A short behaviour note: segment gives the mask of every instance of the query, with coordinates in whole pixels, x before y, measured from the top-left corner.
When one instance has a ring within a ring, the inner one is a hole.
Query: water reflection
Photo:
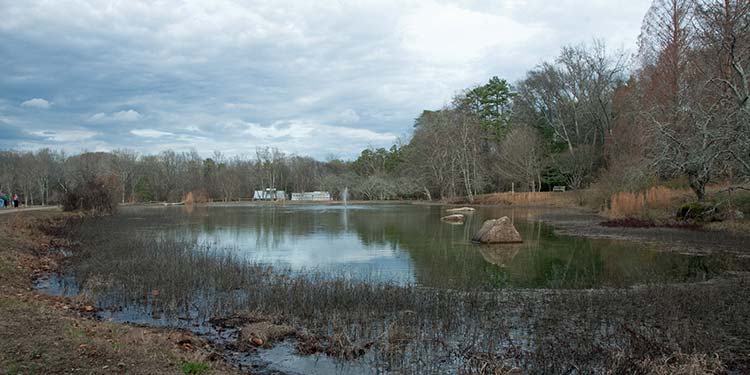
[[[402,205],[354,205],[346,206],[324,205],[245,206],[143,209],[122,210],[121,219],[127,221],[123,227],[169,239],[187,240],[196,245],[209,245],[213,248],[233,249],[238,256],[248,260],[285,266],[297,271],[315,269],[339,275],[439,287],[471,287],[475,286],[539,288],[544,287],[583,288],[606,286],[621,286],[647,282],[692,281],[705,278],[721,270],[713,269],[706,258],[656,252],[638,243],[608,240],[596,240],[556,235],[550,227],[534,219],[539,216],[541,209],[482,208],[467,216],[465,225],[449,225],[439,221],[444,212],[440,206]],[[502,216],[512,217],[525,242],[518,245],[476,245],[468,241],[484,220]]]

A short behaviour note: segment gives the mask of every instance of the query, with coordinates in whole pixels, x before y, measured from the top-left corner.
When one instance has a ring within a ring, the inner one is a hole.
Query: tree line
[[[706,186],[712,182],[747,183],[750,172],[750,0],[655,0],[644,17],[636,56],[609,50],[602,41],[564,47],[553,61],[543,62],[526,73],[525,77],[512,85],[494,76],[485,84],[470,88],[456,95],[450,104],[437,111],[425,111],[416,120],[412,140],[399,151],[404,161],[400,171],[423,189],[426,195],[440,198],[464,196],[471,200],[478,193],[508,190],[513,187],[531,191],[549,190],[558,185],[579,189],[595,184],[606,191],[640,190],[657,181],[683,178],[699,200],[706,199]]]
[[[65,193],[94,179],[106,184],[122,202],[147,201],[180,201],[188,191],[210,200],[231,200],[251,197],[254,190],[270,187],[291,192],[326,190],[337,196],[347,187],[354,199],[446,199],[514,189],[521,191],[546,191],[557,185],[579,190],[594,184],[610,191],[642,189],[655,181],[683,177],[700,201],[706,197],[706,185],[717,180],[747,183],[750,171],[750,0],[655,0],[644,17],[636,56],[609,50],[602,41],[564,47],[554,60],[540,63],[514,84],[497,77],[459,92],[441,109],[423,111],[415,120],[410,140],[388,148],[367,148],[353,161],[334,159],[322,161],[269,148],[257,148],[251,155],[228,157],[217,151],[208,159],[195,152],[166,151],[150,156],[127,150],[69,155],[54,150],[0,151],[0,190],[19,192],[26,204],[45,204],[57,202]]]

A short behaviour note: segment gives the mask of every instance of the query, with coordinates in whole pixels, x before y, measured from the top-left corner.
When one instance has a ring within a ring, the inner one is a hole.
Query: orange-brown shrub
[[[183,196],[182,203],[189,205],[196,203],[207,203],[209,200],[205,192],[201,191],[189,191]]]
[[[183,203],[187,205],[191,205],[194,204],[194,196],[192,192],[191,191],[186,193],[182,200]]]

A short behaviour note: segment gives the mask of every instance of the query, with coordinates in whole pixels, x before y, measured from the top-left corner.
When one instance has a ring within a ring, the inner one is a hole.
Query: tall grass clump
[[[676,202],[683,200],[690,196],[689,190],[678,190],[672,189],[662,186],[654,186],[642,192],[619,192],[611,195],[609,208],[605,212],[606,215],[613,218],[629,218],[627,217],[640,218],[649,217],[656,215],[673,214]]]

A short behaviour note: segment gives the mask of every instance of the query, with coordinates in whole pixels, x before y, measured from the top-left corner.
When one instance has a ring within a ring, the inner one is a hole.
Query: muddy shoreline
[[[564,235],[621,240],[655,244],[657,249],[687,254],[704,255],[720,252],[733,254],[745,257],[750,255],[750,234],[744,235],[722,231],[713,230],[658,227],[649,228],[609,227],[601,225],[608,218],[580,209],[559,208],[540,214],[539,219],[555,228],[556,233]]]

